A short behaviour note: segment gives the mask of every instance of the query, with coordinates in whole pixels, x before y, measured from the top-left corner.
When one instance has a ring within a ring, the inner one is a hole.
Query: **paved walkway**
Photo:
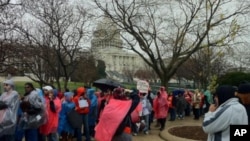
[[[181,120],[176,119],[175,121],[167,121],[166,124],[166,129],[162,131],[160,131],[158,127],[157,129],[155,126],[156,123],[155,122],[151,124],[151,130],[149,134],[148,135],[142,134],[144,133],[140,133],[136,136],[133,136],[133,141],[177,141],[177,139],[176,140],[175,136],[170,135],[167,130],[172,127],[175,126],[192,125],[202,125],[202,120],[203,120],[202,116],[199,120],[193,120],[193,116],[189,116],[191,117],[185,117],[185,119]],[[178,139],[178,141],[180,141],[180,139]]]

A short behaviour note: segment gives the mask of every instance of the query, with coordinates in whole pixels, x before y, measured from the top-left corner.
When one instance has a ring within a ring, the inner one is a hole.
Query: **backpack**
[[[69,123],[73,128],[81,128],[81,127],[83,123],[82,119],[82,115],[81,115],[76,111],[73,109],[69,112],[68,112],[66,116]]]

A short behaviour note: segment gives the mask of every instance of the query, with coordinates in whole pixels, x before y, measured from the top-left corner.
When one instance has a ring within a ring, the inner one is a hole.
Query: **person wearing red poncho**
[[[61,110],[61,102],[57,96],[57,91],[50,86],[47,86],[43,87],[43,88],[45,96],[46,108],[47,118],[47,122],[44,124],[40,126],[40,132],[42,135],[42,140],[45,141],[46,139],[52,141],[57,141],[58,139],[57,135],[57,131],[59,119],[59,114]]]
[[[161,90],[157,92],[157,96],[154,100],[153,106],[154,108],[155,113],[155,117],[158,121],[160,125],[160,130],[162,131],[165,127],[166,120],[168,113],[169,108],[168,101],[168,96],[166,90],[165,92],[165,87],[161,87],[160,89]]]
[[[95,128],[95,139],[98,141],[132,141],[131,128],[131,116],[130,116],[132,112],[137,106],[140,100],[139,96],[138,95],[138,90],[134,90],[131,94],[131,99],[127,99],[122,88],[116,88],[113,92],[113,98],[108,101],[107,105],[105,105],[104,109],[101,115],[98,123]]]

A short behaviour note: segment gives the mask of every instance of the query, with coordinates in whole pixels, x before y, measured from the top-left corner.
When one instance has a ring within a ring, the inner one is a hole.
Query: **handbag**
[[[67,113],[67,118],[70,125],[74,128],[81,128],[83,123],[82,116],[83,115],[81,115],[76,111],[73,109]]]

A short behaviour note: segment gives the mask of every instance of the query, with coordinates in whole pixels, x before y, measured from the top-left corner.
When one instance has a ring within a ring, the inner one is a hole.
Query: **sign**
[[[142,80],[138,80],[137,83],[137,89],[138,89],[140,93],[148,93],[149,87],[149,83],[146,81]]]

